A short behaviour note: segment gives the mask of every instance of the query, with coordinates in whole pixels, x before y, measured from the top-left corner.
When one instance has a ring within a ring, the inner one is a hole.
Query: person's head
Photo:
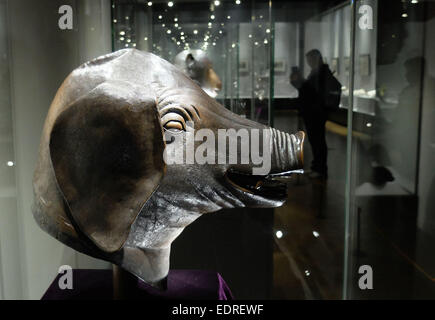
[[[309,65],[311,69],[316,69],[323,64],[323,59],[321,54],[319,50],[315,49],[312,49],[306,53],[307,64]]]

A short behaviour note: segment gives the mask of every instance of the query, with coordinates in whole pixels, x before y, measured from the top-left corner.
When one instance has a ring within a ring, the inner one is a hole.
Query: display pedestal
[[[194,270],[170,270],[167,279],[167,286],[166,290],[162,290],[155,288],[136,278],[134,281],[130,277],[122,290],[128,289],[129,293],[127,298],[146,300],[159,299],[226,300],[232,300],[233,296],[228,286],[220,274],[212,271]],[[63,290],[59,288],[59,278],[63,275],[59,274],[54,280],[43,296],[42,300],[110,300],[114,298],[114,279],[112,270],[73,269],[73,289],[65,289]],[[124,293],[116,298],[126,297]]]

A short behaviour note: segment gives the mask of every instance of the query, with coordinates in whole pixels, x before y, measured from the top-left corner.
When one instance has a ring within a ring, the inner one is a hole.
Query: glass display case
[[[90,257],[62,244],[39,229],[31,214],[33,198],[32,182],[44,120],[55,95],[67,76],[80,65],[97,57],[125,49],[149,52],[176,66],[214,100],[239,116],[291,133],[301,130],[308,133],[303,151],[305,172],[285,180],[288,194],[286,203],[279,208],[248,208],[226,209],[204,215],[185,229],[172,244],[170,268],[174,270],[211,270],[223,277],[236,299],[435,299],[435,257],[432,252],[435,241],[435,148],[435,47],[433,43],[435,24],[435,0],[284,1],[272,0],[191,0],[169,1],[123,0],[39,0],[0,0],[0,55],[1,63],[0,142],[0,299],[40,299],[64,264],[75,269],[112,269],[111,263]],[[305,99],[318,99],[324,93],[319,89],[312,95],[304,93],[303,84],[314,80],[318,67],[309,59],[313,54],[320,58],[321,64],[338,83],[340,101],[332,108],[309,110]],[[71,28],[61,28],[62,5],[71,7]],[[325,171],[320,173],[316,165],[323,155]]]
[[[434,298],[434,260],[429,248],[434,244],[433,201],[431,195],[433,191],[433,159],[434,84],[433,80],[434,66],[432,38],[434,30],[434,1],[364,1],[373,11],[374,22],[373,29],[361,28],[358,21],[358,10],[355,14],[353,45],[352,84],[354,88],[352,100],[353,105],[348,115],[349,128],[362,134],[348,135],[348,196],[346,234],[347,246],[346,259],[347,265],[345,293],[348,298],[359,299],[372,298],[419,299]],[[370,266],[373,272],[372,290],[361,290],[358,280],[364,272],[364,266]]]
[[[271,119],[271,101],[273,97],[273,74],[273,51],[274,43],[271,12],[272,7],[268,1],[249,1],[241,2],[220,1],[174,2],[169,7],[167,2],[129,1],[112,1],[112,37],[113,49],[134,48],[151,52],[175,64],[177,55],[186,50],[201,50],[205,52],[222,82],[222,87],[217,93],[216,99],[233,112],[268,124]]]

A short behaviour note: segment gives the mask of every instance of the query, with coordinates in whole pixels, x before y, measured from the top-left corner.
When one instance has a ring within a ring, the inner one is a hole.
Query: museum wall
[[[329,66],[331,70],[344,87],[343,93],[344,97],[348,95],[349,78],[349,70],[351,14],[349,5],[344,5],[312,18],[305,23],[305,34],[304,38],[305,46],[305,53],[313,49],[317,49],[321,51],[325,61]],[[377,37],[375,29],[369,30],[360,30],[355,43],[355,50],[356,54],[355,65],[354,93],[357,98],[354,102],[354,111],[366,114],[374,114],[374,104],[373,96],[376,85],[376,55],[377,57],[376,46]],[[376,22],[376,1],[368,0],[363,3],[369,5],[373,8],[374,16],[373,18]],[[309,68],[305,60],[304,71],[306,77],[309,73]],[[343,107],[347,107],[345,101]],[[363,68],[365,72],[360,72]]]
[[[386,64],[378,64],[377,69],[378,76],[377,83],[383,99],[379,102],[379,112],[378,117],[382,120],[377,142],[388,153],[388,166],[399,184],[410,193],[416,193],[417,157],[419,122],[419,104],[421,100],[419,89],[420,83],[410,83],[406,77],[405,62],[412,58],[423,56],[423,22],[404,22],[402,25],[404,29],[398,37],[403,37],[403,43],[393,62]],[[412,72],[420,74],[420,66],[414,64]],[[379,55],[386,55],[388,51],[379,51]],[[394,31],[394,26],[389,27]]]
[[[293,98],[297,97],[297,91],[294,87],[290,85],[289,78],[292,66],[298,66],[299,54],[299,28],[298,23],[282,22],[276,22],[274,25],[274,62],[275,66],[274,79],[274,98]],[[253,52],[251,41],[248,34],[252,34],[252,25],[249,23],[239,23],[239,94],[240,98],[252,98],[252,70],[260,72],[265,70],[256,70],[253,65],[252,58],[258,51]]]
[[[435,17],[426,22],[425,43],[425,52],[424,54],[426,62],[423,86],[423,96],[420,139],[419,185],[418,187],[419,203],[418,227],[428,234],[433,234],[435,227],[435,173],[434,169],[435,157],[435,62],[435,44],[433,40],[435,37]],[[435,9],[435,5],[433,2],[431,5],[432,13]]]
[[[274,24],[274,63],[275,67],[274,76],[274,98],[294,98],[298,96],[298,92],[290,83],[289,78],[291,71],[291,67],[295,66],[299,66],[299,60],[300,52],[299,39],[300,27],[299,23],[293,22],[292,23],[286,22],[278,22]]]
[[[31,205],[33,200],[32,179],[34,168],[37,158],[40,135],[49,106],[58,88],[66,76],[81,63],[89,59],[111,51],[110,26],[110,0],[41,0],[37,1],[21,0],[8,1],[9,61],[11,85],[11,98],[13,114],[13,134],[17,191],[13,193],[17,200],[10,203],[10,214],[6,211],[6,221],[2,220],[1,236],[1,262],[4,298],[24,298],[39,299],[57,274],[59,266],[65,264],[82,268],[107,268],[108,264],[77,253],[73,250],[63,245],[40,229],[34,220],[31,211]],[[73,6],[74,15],[74,30],[60,30],[58,26],[59,13],[58,8],[65,4]],[[8,229],[6,233],[8,240],[6,248],[4,229]],[[1,39],[4,43],[3,29]],[[13,211],[16,204],[17,212]]]
[[[241,98],[251,98],[252,92],[252,81],[250,72],[248,71],[252,66],[252,54],[249,35],[251,32],[251,27],[249,23],[240,23],[239,26],[239,75],[240,79],[239,84],[239,94]],[[240,63],[241,64],[247,67],[240,67]]]
[[[313,49],[319,49],[327,63],[329,64],[332,71],[336,71],[335,75],[343,85],[348,86],[349,77],[348,72],[345,72],[345,58],[349,57],[350,51],[350,6],[344,6],[320,16],[317,16],[305,22],[304,45],[305,43],[304,54]],[[304,74],[308,77],[310,70],[304,58]],[[332,59],[338,59],[338,68],[332,67]]]

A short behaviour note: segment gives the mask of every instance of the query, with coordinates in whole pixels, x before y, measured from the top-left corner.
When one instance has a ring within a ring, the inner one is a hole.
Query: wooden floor
[[[329,166],[329,179],[325,181],[314,179],[310,179],[305,175],[295,178],[289,182],[289,193],[288,200],[283,207],[275,209],[274,229],[275,233],[274,268],[274,284],[273,297],[280,299],[341,299],[343,281],[344,207],[344,171],[337,175],[334,171],[346,168],[338,162]],[[283,235],[280,239],[276,235],[276,231],[281,231]],[[330,140],[330,153],[334,152],[333,144]],[[340,140],[335,142],[341,144]]]

